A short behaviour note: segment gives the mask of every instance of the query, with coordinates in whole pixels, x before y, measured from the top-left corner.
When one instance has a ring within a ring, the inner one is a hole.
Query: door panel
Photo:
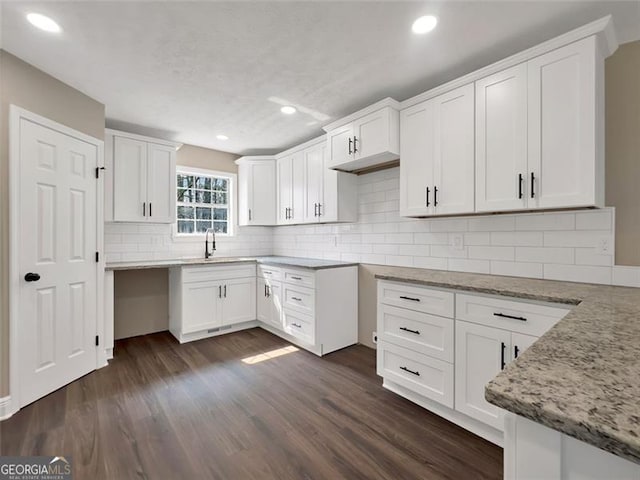
[[[529,103],[529,167],[535,178],[533,189],[534,197],[529,196],[529,206],[541,208],[587,206],[595,204],[595,163],[597,153],[595,149],[597,135],[595,116],[597,93],[596,95],[595,37],[590,37],[528,61]]]
[[[353,147],[351,144],[351,152],[349,146],[349,139],[352,139],[353,135],[353,127],[351,123],[342,127],[340,127],[327,133],[328,150],[329,160],[328,164],[330,168],[346,163],[353,160]]]
[[[389,114],[387,108],[382,110],[372,113],[358,120],[354,123],[354,134],[355,138],[354,155],[356,159],[369,157],[390,150],[389,139]]]
[[[286,224],[291,222],[288,217],[288,212],[292,205],[293,174],[292,165],[292,156],[277,159],[277,201],[278,209],[277,224]]]
[[[527,67],[526,62],[476,82],[476,211],[500,211],[526,208],[527,152]]]
[[[96,146],[22,118],[20,122],[19,227],[20,248],[19,267],[19,316],[18,345],[20,358],[19,373],[20,384],[19,403],[23,406],[57,389],[96,368],[97,294],[97,264],[94,257],[97,246],[97,183],[94,172],[97,165],[98,151]],[[27,282],[23,276],[28,272],[38,273],[40,277],[39,281]]]
[[[304,179],[305,186],[303,191],[304,197],[304,202],[303,221],[307,223],[320,221],[320,217],[318,214],[318,205],[322,205],[323,201],[324,154],[326,146],[322,144],[303,151]]]
[[[222,319],[223,325],[228,325],[256,319],[256,277],[252,278],[229,280],[223,282]]]
[[[113,194],[114,214],[114,221],[120,221],[141,222],[146,221],[147,205],[147,143],[129,138],[113,136],[114,145],[113,182],[114,190]]]
[[[222,321],[220,306],[222,291],[222,284],[219,282],[203,281],[183,284],[183,313],[182,317],[183,321],[182,330],[183,334],[191,333],[211,328],[221,327]]]
[[[259,163],[251,164],[250,184],[250,197],[251,219],[249,224],[256,225],[273,225],[275,222],[275,197],[274,186],[276,185],[275,168],[273,161],[264,161]]]
[[[456,387],[455,404],[455,409],[500,430],[504,430],[504,410],[487,402],[484,397],[485,386],[490,381],[501,371],[502,354],[504,344],[504,361],[508,364],[511,347],[511,333],[507,331],[474,324],[457,320],[456,325],[455,383]]]
[[[176,211],[176,184],[175,151],[170,147],[154,144],[148,144],[148,150],[149,154],[148,161],[148,177],[147,192],[148,210],[147,221],[154,223],[174,223]]]
[[[433,101],[428,101],[402,111],[400,115],[401,144],[400,181],[400,214],[404,216],[424,216],[433,214],[434,157],[434,135],[435,131]],[[429,199],[427,199],[427,189],[429,189]]]
[[[436,215],[442,215],[474,212],[475,197],[474,126],[475,121],[474,108],[474,87],[472,83],[440,96],[434,99],[435,125],[434,203]]]

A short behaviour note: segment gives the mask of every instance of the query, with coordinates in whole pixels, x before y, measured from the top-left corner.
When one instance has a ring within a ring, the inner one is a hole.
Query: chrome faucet
[[[205,237],[205,259],[208,259],[214,254],[212,253],[216,250],[215,233],[214,229],[210,228],[206,230]],[[210,252],[209,250],[209,235],[210,231],[212,235],[211,250]]]

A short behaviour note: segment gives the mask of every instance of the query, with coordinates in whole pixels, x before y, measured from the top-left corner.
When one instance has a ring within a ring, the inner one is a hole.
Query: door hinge
[[[100,170],[105,170],[105,167],[96,167],[95,170],[95,176],[97,180],[99,178],[99,174]]]
[[[95,254],[95,260],[97,264],[99,261],[99,252],[96,251]]]
[[[99,346],[99,337],[97,334],[95,337],[95,345],[98,346]]]

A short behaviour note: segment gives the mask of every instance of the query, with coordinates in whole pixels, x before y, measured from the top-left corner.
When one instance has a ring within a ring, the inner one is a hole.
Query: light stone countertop
[[[575,305],[569,313],[486,386],[485,398],[493,404],[636,463],[640,463],[640,289],[511,277],[394,267],[382,268],[376,278],[451,289]]]
[[[105,268],[107,271],[167,268],[180,266],[203,265],[212,265],[254,263],[275,266],[310,269],[315,270],[353,266],[359,265],[357,263],[305,258],[273,256],[247,257],[214,257],[209,259],[201,258],[190,258],[163,260],[152,260],[125,262],[108,262]]]

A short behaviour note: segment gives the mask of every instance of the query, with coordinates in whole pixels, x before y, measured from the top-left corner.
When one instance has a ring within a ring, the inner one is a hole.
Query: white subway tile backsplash
[[[615,211],[611,208],[570,212],[532,213],[442,218],[404,218],[399,216],[399,169],[395,168],[358,176],[358,197],[359,215],[357,223],[271,227],[239,227],[235,237],[218,237],[216,256],[282,255],[319,258],[385,265],[410,266],[421,268],[462,271],[599,283],[640,286],[640,268],[613,266],[614,228]],[[105,257],[108,262],[135,260],[203,256],[203,239],[173,238],[171,225],[128,224],[106,224],[105,229]],[[610,255],[599,254],[604,239],[608,244]]]

